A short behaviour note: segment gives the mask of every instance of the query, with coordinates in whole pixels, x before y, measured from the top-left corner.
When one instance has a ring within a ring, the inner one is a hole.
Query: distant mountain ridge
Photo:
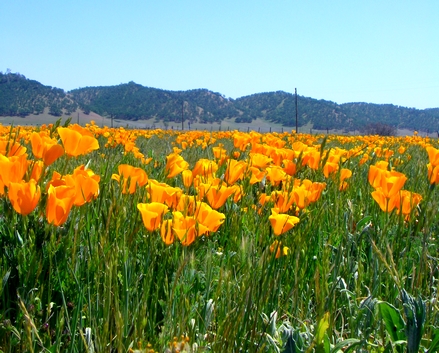
[[[61,89],[43,85],[37,81],[28,79],[24,76],[17,73],[0,73],[0,116],[18,116],[25,117],[31,114],[41,114],[45,108],[49,108],[49,113],[54,116],[74,113],[78,108],[87,113],[93,112],[100,115],[125,120],[134,120],[154,118],[158,121],[169,122],[180,122],[182,117],[187,121],[204,123],[221,122],[224,118],[233,119],[237,122],[248,123],[258,118],[291,127],[295,125],[295,95],[282,91],[258,93],[234,99],[229,99],[219,93],[204,89],[197,89],[185,91],[172,91],[142,86],[133,82],[112,86],[78,88],[68,92]],[[389,125],[398,128],[412,129],[431,132],[439,130],[439,108],[434,108],[421,110],[388,104],[356,103],[338,104],[330,101],[314,99],[298,95],[298,126],[308,125],[317,130],[335,129],[347,131],[362,130],[369,124],[378,123]]]

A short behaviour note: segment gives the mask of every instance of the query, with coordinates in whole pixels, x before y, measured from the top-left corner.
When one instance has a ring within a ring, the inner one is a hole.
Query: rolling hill
[[[261,119],[288,127],[295,126],[295,95],[282,91],[258,93],[234,99],[227,98],[222,94],[205,89],[197,89],[185,91],[173,91],[147,87],[131,82],[114,86],[88,87],[76,89],[66,92],[62,89],[46,86],[37,81],[28,79],[23,75],[8,72],[0,74],[0,116],[16,116],[25,117],[31,114],[40,114],[46,109],[55,117],[64,114],[71,114],[80,108],[86,115],[92,112],[102,116],[125,120],[154,119],[165,123],[180,122],[182,117],[187,121],[201,123],[219,123],[225,119],[233,119],[239,123],[250,123],[256,119]],[[355,103],[338,104],[327,100],[319,100],[298,95],[298,126],[307,125],[319,130],[332,129],[347,131],[363,130],[371,124],[379,123],[402,129],[410,129],[430,132],[439,130],[439,108],[426,109],[422,110],[389,104]]]

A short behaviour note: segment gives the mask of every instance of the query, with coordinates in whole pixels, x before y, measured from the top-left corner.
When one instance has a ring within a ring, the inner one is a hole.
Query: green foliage
[[[64,113],[69,114],[73,112],[78,108],[78,104],[68,95],[63,90],[43,85],[37,81],[26,79],[24,76],[17,73],[0,73],[0,116],[17,116],[24,117],[30,114],[41,114],[47,106],[49,113],[55,116],[60,116]]]
[[[353,172],[348,190],[341,192],[337,178],[325,178],[321,169],[299,168],[295,177],[328,182],[321,200],[300,212],[300,224],[279,238],[292,252],[277,259],[269,249],[274,239],[268,219],[272,203],[257,210],[262,187],[267,193],[278,188],[268,182],[254,185],[244,183],[240,202],[228,202],[219,210],[227,216],[225,222],[216,233],[200,238],[188,248],[176,242],[168,247],[162,242],[159,231],[146,231],[135,205],[148,199],[145,187],[134,194],[123,194],[119,184],[110,177],[124,163],[143,168],[151,178],[183,188],[181,177],[166,180],[163,166],[167,156],[177,144],[176,135],[162,133],[136,139],[136,145],[152,162],[144,166],[132,153],[124,153],[122,146],[109,147],[104,136],[99,137],[101,149],[86,156],[59,159],[50,168],[69,171],[80,164],[85,164],[101,177],[99,195],[96,200],[72,211],[67,223],[61,227],[51,226],[44,221],[44,204],[27,217],[16,214],[5,196],[0,199],[0,279],[0,349],[5,352],[44,351],[90,352],[93,346],[96,352],[111,351],[125,352],[147,341],[162,352],[175,337],[188,336],[190,345],[197,345],[200,351],[223,352],[319,352],[330,353],[351,352],[417,352],[421,348],[433,353],[439,345],[438,315],[437,311],[438,245],[436,240],[439,202],[438,190],[429,186],[426,177],[426,152],[419,144],[408,147],[411,158],[394,167],[409,176],[408,187],[424,195],[418,219],[404,220],[401,214],[384,214],[371,198],[367,175],[372,160],[360,166],[357,154],[344,162]],[[192,168],[200,158],[212,158],[212,149],[195,145],[181,152]],[[342,144],[331,136],[318,139],[322,160],[327,161],[327,151]],[[221,138],[215,144],[223,143],[229,155],[236,151],[231,139]],[[383,140],[380,146],[397,150],[393,139]],[[283,135],[286,146],[298,136]],[[250,151],[244,150],[239,157],[245,160]],[[117,135],[117,130],[109,130],[109,139]],[[357,141],[342,148],[359,147]],[[217,175],[225,173],[222,165]],[[42,185],[52,176],[46,175]],[[59,122],[51,129],[54,134]]]
[[[221,94],[204,89],[197,89],[185,91],[170,91],[147,87],[131,82],[115,86],[89,87],[72,90],[66,94],[63,90],[43,85],[36,81],[30,80],[19,74],[0,74],[0,116],[19,116],[24,117],[30,114],[41,114],[47,107],[50,115],[72,114],[79,106],[86,114],[94,112],[103,116],[124,120],[155,119],[167,124],[171,122],[180,123],[182,118],[188,122],[218,123],[227,118],[232,118],[239,123],[250,123],[255,119],[259,118],[290,127],[295,126],[295,95],[283,91],[259,93],[239,98],[235,100],[226,98]],[[310,125],[313,129],[322,130],[362,131],[373,124],[379,123],[389,127],[430,132],[439,131],[439,108],[421,110],[386,104],[353,103],[339,104],[329,101],[298,96],[298,126]]]
[[[130,120],[147,119],[153,118],[167,122],[181,122],[182,116],[187,121],[207,123],[218,122],[226,118],[236,116],[238,112],[231,100],[225,98],[221,95],[204,89],[185,91],[168,91],[146,87],[131,82],[117,86],[101,87],[90,87],[74,90],[70,92],[75,100],[79,103],[82,109],[95,112],[101,115],[114,117],[120,119]]]

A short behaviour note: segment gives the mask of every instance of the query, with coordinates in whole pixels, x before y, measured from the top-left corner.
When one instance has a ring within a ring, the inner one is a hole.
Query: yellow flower
[[[144,225],[147,230],[152,231],[160,228],[164,214],[168,213],[168,206],[164,204],[157,202],[152,202],[150,203],[138,203],[137,207],[141,214]]]
[[[89,131],[79,126],[74,125],[69,128],[60,127],[59,126],[57,130],[59,134],[63,144],[65,152],[67,155],[75,157],[89,153],[95,150],[99,149],[99,144],[96,138],[92,136]]]
[[[272,214],[269,218],[274,234],[278,236],[286,232],[294,227],[301,220],[297,217],[288,215],[289,214],[279,214],[274,210],[272,208]]]
[[[166,157],[167,159],[167,163],[165,169],[167,173],[168,173],[167,178],[172,178],[179,174],[185,170],[189,168],[189,163],[185,161],[183,157],[180,155],[176,153],[172,153]]]
[[[37,184],[35,180],[32,179],[28,182],[22,181],[18,183],[10,183],[8,191],[8,197],[13,207],[16,212],[23,215],[27,215],[35,209],[38,204],[41,195],[40,188]]]
[[[59,226],[65,223],[68,217],[74,202],[76,193],[74,186],[61,185],[57,186],[49,185],[48,192],[48,199],[46,209],[46,216],[48,223],[53,224]]]

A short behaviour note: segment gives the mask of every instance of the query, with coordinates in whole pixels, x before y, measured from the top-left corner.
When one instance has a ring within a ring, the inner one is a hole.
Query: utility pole
[[[295,115],[296,131],[296,135],[298,132],[298,107],[297,92],[297,88],[295,88]]]

